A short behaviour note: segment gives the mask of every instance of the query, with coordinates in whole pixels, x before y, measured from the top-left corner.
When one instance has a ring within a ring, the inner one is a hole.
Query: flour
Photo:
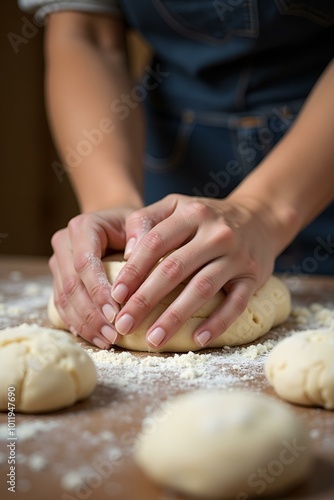
[[[308,307],[297,307],[293,308],[292,313],[292,317],[295,318],[296,323],[300,325],[305,325],[308,329],[326,327],[334,330],[334,310],[321,304],[317,303],[313,303]]]
[[[334,311],[329,304],[314,303],[307,307],[295,306],[288,324],[275,329],[253,344],[241,347],[225,347],[220,350],[210,350],[180,354],[135,353],[116,348],[105,351],[83,345],[94,361],[98,372],[98,387],[86,403],[80,404],[69,410],[50,416],[18,415],[17,429],[20,463],[20,479],[18,491],[29,490],[34,477],[45,469],[51,475],[56,476],[65,491],[74,491],[89,479],[89,473],[96,475],[95,464],[108,462],[113,475],[103,480],[105,488],[110,483],[110,491],[120,492],[121,486],[117,481],[118,471],[124,467],[131,456],[141,422],[151,418],[152,413],[165,401],[180,393],[201,389],[219,389],[230,391],[241,388],[257,392],[267,391],[268,385],[264,376],[264,363],[269,352],[282,339],[293,332],[311,328],[334,327]],[[0,280],[0,328],[17,325],[23,322],[35,322],[45,326],[46,316],[46,305],[52,289],[51,276],[39,276],[34,281],[24,278],[21,273],[13,272],[10,280]],[[320,410],[309,409],[311,436],[319,450],[330,455],[334,447],[334,416],[331,412],[325,420]],[[7,422],[0,425],[0,440],[2,446],[8,435]],[[99,428],[95,428],[92,416],[97,412],[99,416]],[[0,453],[0,463],[5,463],[8,455]],[[93,488],[92,499],[96,492]]]

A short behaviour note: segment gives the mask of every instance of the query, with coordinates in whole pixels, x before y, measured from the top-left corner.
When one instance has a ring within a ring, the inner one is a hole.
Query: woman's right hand
[[[105,256],[108,250],[123,251],[126,246],[126,218],[135,210],[130,207],[122,207],[82,214],[71,219],[67,227],[56,232],[51,241],[54,252],[49,261],[49,266],[54,278],[54,302],[60,316],[71,332],[79,335],[90,342],[101,348],[108,348],[117,341],[117,333],[112,323],[119,310],[119,305],[111,298],[111,286],[107,279],[101,259]]]

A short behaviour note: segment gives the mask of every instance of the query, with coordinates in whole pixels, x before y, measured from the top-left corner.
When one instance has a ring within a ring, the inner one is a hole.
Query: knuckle
[[[91,218],[90,214],[79,214],[71,219],[68,223],[68,227],[71,232],[75,232],[88,222]]]
[[[167,320],[168,326],[169,324],[172,329],[177,329],[184,323],[185,319],[182,313],[178,310],[174,308],[170,308],[167,313]]]
[[[79,323],[74,326],[76,332],[80,337],[85,339],[90,342],[92,342],[94,337],[94,333],[91,328],[87,327],[87,324],[83,323]]]
[[[131,299],[135,307],[140,310],[145,310],[145,311],[151,308],[152,306],[148,299],[142,294],[138,294],[138,293],[134,295],[133,296]]]
[[[224,332],[226,331],[229,326],[229,324],[224,318],[219,316],[219,317],[216,318],[215,325],[215,329],[217,333],[218,336]]]
[[[83,273],[86,270],[90,263],[90,258],[88,254],[86,253],[82,253],[84,254],[79,254],[75,256],[73,264],[75,271],[79,274]]]
[[[210,208],[201,202],[195,201],[196,202],[191,202],[187,207],[187,211],[189,216],[191,217],[195,217],[198,219],[202,220],[207,217],[210,211]]]
[[[194,283],[195,288],[198,296],[204,299],[209,299],[214,295],[215,291],[215,283],[213,278],[207,276],[204,276],[197,278]]]
[[[72,296],[76,294],[78,290],[79,285],[79,281],[77,277],[75,276],[70,276],[66,278],[65,277],[63,284],[63,293],[67,301],[69,296]]]
[[[234,242],[235,236],[234,230],[229,226],[225,224],[223,225],[219,225],[214,231],[211,238],[213,244],[222,245],[227,245],[231,246]]]
[[[185,269],[184,263],[181,260],[173,258],[168,258],[161,262],[161,269],[162,273],[166,276],[169,281],[180,281],[183,277]]]
[[[92,299],[94,303],[100,303],[100,301],[103,305],[104,303],[108,302],[110,295],[108,287],[104,286],[100,284],[95,284],[97,285],[93,285],[89,291],[89,294]]]
[[[63,239],[64,232],[64,228],[60,230],[56,231],[53,235],[51,239],[51,244],[53,249],[55,250],[61,243]]]
[[[127,263],[124,267],[120,272],[117,278],[117,281],[124,281],[131,284],[133,282],[142,281],[144,277],[142,272],[140,272],[138,268],[132,264],[131,263]]]
[[[127,221],[128,223],[136,225],[141,222],[141,221],[145,216],[145,214],[144,209],[140,209],[133,212],[127,217]]]
[[[95,308],[90,307],[86,309],[85,309],[83,313],[83,319],[85,323],[90,325],[91,324],[97,319],[97,312]]]
[[[54,302],[57,310],[59,310],[60,309],[65,311],[67,309],[69,302],[67,295],[62,291],[56,297],[55,295]]]
[[[164,245],[164,240],[161,234],[157,231],[150,231],[142,240],[143,245],[151,252],[153,253],[161,251]]]
[[[247,299],[245,295],[239,294],[234,298],[234,308],[235,312],[239,315],[246,309],[248,302],[248,297]]]

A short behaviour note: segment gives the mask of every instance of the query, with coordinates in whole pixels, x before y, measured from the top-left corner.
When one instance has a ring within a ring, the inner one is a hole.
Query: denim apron
[[[258,164],[289,128],[315,83],[334,55],[334,2],[330,0],[297,1],[288,0],[118,0],[129,26],[140,32],[153,48],[154,56],[141,83],[132,94],[134,101],[143,101],[147,128],[147,141],[145,161],[145,202],[152,203],[171,193],[223,198],[228,195],[253,168]],[[296,239],[277,260],[276,271],[294,273],[334,274],[334,203],[296,237]]]

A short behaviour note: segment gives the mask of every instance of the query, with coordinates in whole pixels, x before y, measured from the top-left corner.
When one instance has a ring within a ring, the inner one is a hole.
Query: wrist
[[[254,190],[250,193],[240,185],[227,199],[234,204],[245,208],[256,221],[257,218],[265,230],[266,241],[270,241],[275,256],[278,256],[288,245],[294,238],[302,227],[302,224],[298,212],[283,199],[270,195],[270,193],[255,195]]]

